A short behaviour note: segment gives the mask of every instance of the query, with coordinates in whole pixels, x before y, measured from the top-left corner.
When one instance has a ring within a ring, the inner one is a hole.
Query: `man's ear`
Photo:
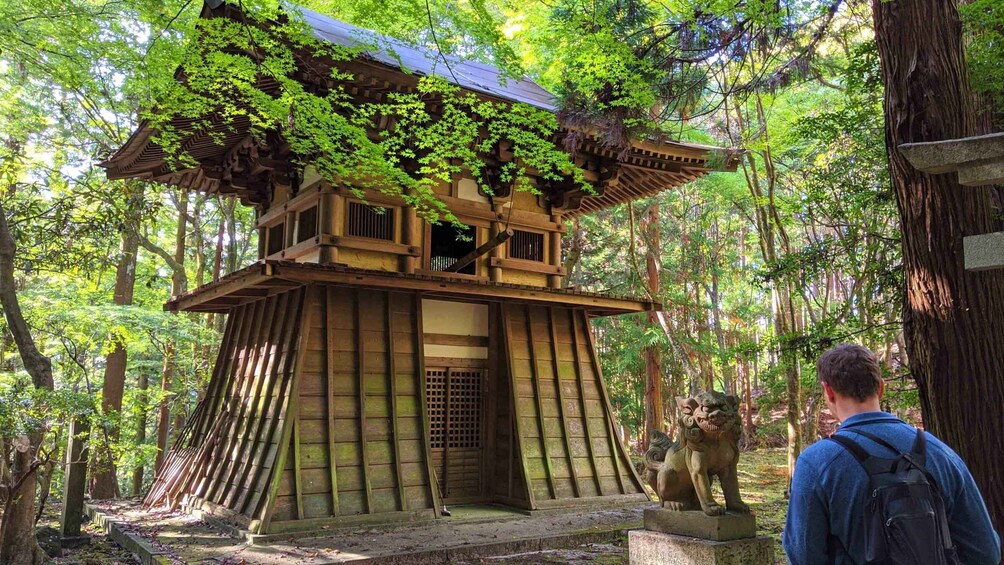
[[[825,382],[820,382],[823,389],[824,397],[828,402],[832,403],[836,403],[836,394],[833,388],[829,384]]]
[[[886,387],[886,384],[884,380],[884,379],[879,378],[878,398],[881,403]]]

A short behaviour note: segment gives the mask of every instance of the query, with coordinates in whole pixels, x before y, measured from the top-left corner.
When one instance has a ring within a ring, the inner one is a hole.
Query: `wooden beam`
[[[544,414],[542,406],[541,390],[537,365],[538,358],[535,352],[531,306],[527,305],[525,309],[527,335],[530,357],[531,378],[534,386],[538,425],[549,490],[552,499],[557,498],[554,480],[554,473],[547,443],[547,436],[544,424]]]
[[[415,365],[418,371],[418,379],[420,399],[420,410],[422,422],[422,437],[424,454],[431,498],[434,503],[434,511],[436,518],[440,518],[442,505],[433,466],[430,441],[430,427],[427,398],[427,377],[424,352],[424,328],[422,314],[422,300],[419,294],[412,294],[415,344]]]
[[[613,421],[613,413],[606,387],[604,382],[593,335],[589,325],[585,310],[581,310],[577,313],[583,321],[583,326],[589,341],[589,346],[594,372],[606,410],[610,439],[618,448],[614,453],[619,453],[625,465],[639,492],[645,493],[643,484],[633,466],[629,455],[624,445],[616,434],[616,428]],[[621,486],[622,493],[628,494],[624,487],[622,478],[618,469],[618,481]],[[615,458],[615,468],[619,467]]]
[[[334,516],[340,516],[340,509],[337,472],[336,449],[334,433],[335,427],[334,394],[335,364],[335,333],[333,329],[333,325],[336,315],[334,311],[334,286],[324,286],[325,310],[325,334],[326,344],[325,348],[327,405],[326,409],[328,424],[327,432],[331,491],[333,512]]]
[[[562,426],[564,444],[573,484],[573,491],[576,498],[581,497],[578,474],[575,465],[570,438],[570,431],[565,410],[565,399],[559,369],[557,339],[554,316],[554,307],[548,307],[548,323],[550,330],[550,338],[552,358],[552,365],[557,391],[558,413]]]
[[[385,295],[386,311],[387,353],[388,371],[390,379],[391,411],[391,429],[393,437],[394,458],[396,473],[396,480],[398,488],[400,510],[406,511],[408,506],[405,492],[401,460],[400,436],[398,416],[397,379],[395,367],[395,351],[393,325],[393,305],[395,294],[388,291]]]
[[[293,429],[298,410],[298,377],[302,369],[308,348],[308,342],[313,309],[306,307],[308,300],[308,293],[303,291],[301,301],[300,329],[296,347],[295,365],[289,376],[290,383],[285,394],[286,401],[284,408],[279,414],[279,418],[282,422],[282,430],[276,446],[278,450],[274,463],[270,468],[272,474],[268,492],[261,509],[261,522],[258,529],[255,533],[267,533],[272,517],[284,467],[288,453]]]
[[[621,495],[626,493],[619,463],[620,451],[617,447],[620,443],[612,420],[613,416],[611,408],[606,400],[605,387],[599,372],[599,364],[592,338],[591,330],[583,312],[584,325],[583,330],[587,335],[588,340],[586,344],[590,351],[590,360],[594,377],[597,385],[600,389],[604,407],[604,421],[606,426],[611,459]],[[573,316],[573,332],[578,332],[580,314],[576,312]]]
[[[442,271],[446,272],[455,273],[459,271],[472,263],[482,256],[499,247],[515,234],[513,229],[507,229],[496,234],[493,238],[457,260]]]
[[[587,442],[587,448],[596,488],[596,492],[601,496],[605,495],[600,478],[593,445],[593,440],[589,425],[589,418],[588,403],[585,402],[585,395],[583,379],[580,364],[579,343],[576,320],[577,312],[570,309],[564,309],[569,315],[569,323],[572,342],[573,357],[575,366],[576,379],[579,391],[579,401],[583,424]]]
[[[551,265],[546,263],[521,259],[497,258],[490,258],[490,266],[497,266],[506,269],[515,270],[561,276],[565,274],[565,269],[560,266]]]
[[[373,510],[372,501],[372,488],[369,471],[368,436],[366,426],[366,402],[365,379],[365,350],[362,326],[363,315],[361,306],[364,290],[357,289],[354,294],[355,298],[355,317],[357,365],[359,415],[360,437],[360,446],[362,462],[362,472],[364,480],[366,496],[366,512],[371,514]]]
[[[503,334],[504,334],[508,374],[510,383],[510,396],[511,402],[510,409],[511,417],[514,422],[515,430],[513,441],[515,452],[520,459],[522,465],[523,483],[526,487],[528,505],[531,510],[536,508],[536,499],[533,488],[526,452],[522,446],[525,436],[525,431],[521,411],[522,404],[518,401],[518,392],[516,382],[516,376],[513,372],[514,363],[513,352],[513,341],[510,318],[513,312],[514,306],[503,303],[500,307],[502,315]]]

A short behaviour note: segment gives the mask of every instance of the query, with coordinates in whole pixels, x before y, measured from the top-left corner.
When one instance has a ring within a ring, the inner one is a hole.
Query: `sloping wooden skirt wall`
[[[594,497],[616,497],[628,499],[647,500],[644,487],[615,431],[615,424],[600,369],[585,310],[555,307],[508,304],[502,307],[503,332],[515,415],[516,436],[525,478],[529,480],[530,508],[537,509],[571,506]]]
[[[421,302],[420,294],[313,284],[232,307],[208,392],[156,475],[147,504],[176,506],[183,503],[223,518],[254,533],[276,533],[316,529],[329,524],[437,517],[441,505],[431,458]],[[644,488],[617,436],[585,310],[561,307],[505,304],[491,308],[502,324],[492,324],[484,419],[488,426],[482,481],[490,500],[532,509],[570,506],[602,496],[645,500]]]
[[[425,438],[423,368],[420,301],[415,294],[312,285],[232,308],[214,372],[206,396],[159,471],[147,499],[148,505],[188,503],[258,534],[317,528],[332,521],[348,523],[377,513],[389,519],[436,515],[438,498],[430,477],[428,442]]]

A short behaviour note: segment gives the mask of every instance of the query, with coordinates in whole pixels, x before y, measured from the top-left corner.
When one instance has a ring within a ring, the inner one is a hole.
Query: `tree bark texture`
[[[663,432],[665,423],[661,364],[658,345],[647,345],[645,349],[646,384],[645,393],[645,430],[641,448],[646,451],[654,429]],[[658,261],[660,247],[659,228],[659,207],[657,203],[649,205],[646,226],[647,238],[646,265],[647,286],[652,297],[660,296],[661,286]],[[656,312],[647,312],[648,328],[659,328],[659,320]]]
[[[1004,484],[1000,480],[1000,458],[1004,450],[1004,434],[1000,412],[1004,404],[1004,271],[967,272],[963,265],[962,236],[993,231],[995,211],[989,188],[960,187],[954,174],[930,175],[915,170],[898,151],[899,144],[959,138],[985,133],[975,111],[964,54],[962,30],[956,2],[941,0],[873,0],[872,6],[885,95],[886,139],[892,178],[901,221],[905,282],[904,331],[911,372],[918,386],[925,426],[955,449],[967,463],[980,488],[998,531],[1004,528]]]
[[[10,474],[12,488],[8,492],[4,506],[3,521],[0,527],[0,563],[15,565],[42,563],[45,557],[35,538],[35,511],[36,468],[34,464],[43,436],[42,430],[36,430],[14,445],[14,458]],[[7,221],[5,208],[0,203],[0,302],[11,334],[16,344],[25,369],[30,376],[35,388],[53,390],[54,384],[50,359],[38,350],[23,315],[16,292],[14,275],[16,246]]]
[[[119,494],[113,454],[110,445],[118,439],[118,427],[110,426],[98,431],[103,437],[99,437],[96,443],[94,465],[92,472],[91,499],[113,499]],[[113,351],[107,355],[103,381],[102,411],[106,416],[121,412],[127,362],[127,350],[124,342],[117,335],[113,337]],[[136,262],[139,245],[139,236],[133,229],[127,229],[122,232],[119,262],[117,266],[113,302],[117,305],[131,305],[133,300]]]

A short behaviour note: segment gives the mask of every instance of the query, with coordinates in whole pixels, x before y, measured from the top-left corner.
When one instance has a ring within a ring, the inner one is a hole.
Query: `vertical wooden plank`
[[[593,446],[593,441],[589,425],[588,403],[585,402],[584,386],[582,374],[580,368],[580,356],[578,348],[579,344],[577,319],[575,310],[570,309],[566,309],[569,315],[572,340],[573,357],[575,365],[576,379],[579,391],[579,401],[582,418],[587,441],[588,453],[597,493],[601,496],[605,495],[599,475],[597,463]]]
[[[304,519],[303,496],[303,488],[301,464],[300,429],[300,425],[299,410],[296,410],[295,416],[293,420],[293,428],[292,441],[294,464],[294,487],[297,516],[300,520]],[[282,472],[280,468],[277,472]]]
[[[541,390],[537,366],[538,359],[535,349],[531,309],[530,305],[525,306],[527,335],[531,360],[530,359],[531,377],[534,387],[538,425],[550,496],[553,500],[557,498],[552,465],[548,447],[542,405]],[[528,483],[528,490],[533,491],[532,484]]]
[[[255,446],[246,464],[251,471],[247,481],[242,483],[241,493],[233,509],[241,513],[253,517],[259,515],[261,503],[266,494],[269,475],[262,476],[266,469],[271,470],[276,455],[271,448],[272,440],[283,435],[280,420],[286,407],[294,361],[296,333],[303,313],[305,299],[304,292],[301,288],[290,291],[289,301],[291,308],[280,345],[282,352],[280,362],[270,375],[266,388],[267,394],[263,395],[260,409],[263,415],[255,432]]]
[[[337,472],[336,452],[334,431],[335,427],[334,398],[335,358],[335,334],[333,330],[333,325],[335,317],[334,304],[335,300],[334,295],[335,288],[327,285],[323,294],[325,317],[325,336],[326,344],[325,348],[326,370],[327,377],[326,381],[327,403],[326,410],[328,421],[327,435],[328,439],[329,462],[333,515],[339,517],[340,511]]]
[[[244,462],[236,464],[228,476],[225,484],[234,485],[228,488],[227,496],[221,498],[222,504],[229,507],[239,494],[240,486],[246,475],[246,466],[247,458],[245,454],[252,437],[252,431],[261,415],[258,408],[263,387],[271,368],[276,362],[276,358],[280,353],[278,343],[282,335],[283,321],[276,317],[274,313],[285,311],[288,305],[288,293],[271,299],[276,304],[270,316],[267,308],[265,317],[270,328],[267,343],[261,344],[260,348],[268,347],[270,351],[263,360],[267,359],[267,364],[256,365],[252,378],[253,382],[253,393],[244,397],[245,401],[248,405],[242,427],[242,437],[235,454],[235,460]],[[250,395],[250,402],[246,402]]]
[[[223,383],[229,373],[229,366],[233,359],[234,352],[233,340],[239,332],[239,327],[246,317],[248,306],[240,306],[229,311],[224,333],[217,355],[213,373],[207,394],[202,403],[204,407],[200,418],[192,432],[192,438],[202,438],[210,426],[211,421],[217,413],[218,404],[223,388]]]
[[[548,307],[548,322],[550,331],[552,360],[552,364],[557,391],[559,408],[559,417],[562,424],[563,436],[566,454],[573,482],[573,491],[576,498],[581,497],[580,485],[577,471],[575,467],[574,459],[571,446],[569,426],[565,412],[565,399],[559,373],[557,335],[554,317],[554,307]]]
[[[207,470],[195,492],[196,496],[215,500],[215,492],[219,485],[220,474],[227,463],[227,456],[232,448],[232,438],[236,438],[237,433],[235,429],[239,418],[238,414],[243,410],[244,404],[242,392],[249,373],[253,371],[253,367],[258,349],[257,345],[261,338],[263,311],[271,300],[265,299],[254,303],[248,330],[239,346],[244,345],[235,364],[233,373],[226,391],[230,394],[229,407]]]
[[[403,475],[401,463],[398,414],[397,380],[395,365],[395,351],[393,325],[393,303],[397,294],[389,292],[384,294],[386,298],[386,324],[387,340],[388,370],[390,379],[391,411],[391,431],[393,438],[394,457],[396,472],[396,478],[400,503],[400,510],[407,511],[407,502],[405,492]]]
[[[504,334],[508,365],[508,371],[510,386],[510,415],[515,425],[515,433],[511,444],[519,455],[522,466],[523,478],[523,483],[526,487],[528,504],[530,509],[536,509],[536,499],[531,482],[528,463],[525,451],[522,447],[525,432],[520,412],[521,405],[517,400],[516,375],[512,372],[513,362],[513,354],[511,324],[510,317],[512,313],[510,309],[516,307],[503,304],[500,307],[502,311],[503,334]]]
[[[275,395],[274,384],[280,366],[287,355],[288,343],[296,322],[296,316],[283,316],[277,322],[273,322],[273,329],[271,337],[272,349],[269,364],[260,375],[261,394],[256,395],[251,406],[254,416],[248,427],[248,445],[239,452],[245,456],[239,473],[235,477],[233,491],[224,502],[228,508],[235,509],[247,495],[247,491],[252,487],[246,483],[252,467],[257,461],[246,452],[254,452],[256,447],[271,399],[270,396]],[[290,310],[291,304],[294,310],[299,307],[298,298],[299,294],[290,291],[272,299],[280,301],[276,311],[284,312]]]
[[[433,462],[430,443],[430,425],[428,412],[427,391],[427,375],[425,367],[424,342],[424,329],[422,311],[423,307],[420,293],[412,294],[414,306],[413,314],[416,364],[418,371],[417,377],[420,396],[420,410],[422,421],[423,447],[426,464],[427,476],[434,513],[437,518],[442,517],[441,511],[442,505],[438,487],[433,468]]]
[[[488,361],[483,371],[482,384],[482,424],[483,454],[481,465],[482,482],[480,495],[489,498],[495,494],[497,458],[497,399],[498,393],[497,378],[499,362],[498,357],[498,321],[497,314],[493,309],[495,305],[489,305],[488,332]]]
[[[617,450],[611,452],[614,454],[619,453],[623,463],[634,482],[638,492],[644,493],[645,491],[641,480],[630,461],[630,458],[623,444],[616,433],[616,426],[613,420],[613,414],[605,384],[603,380],[593,334],[589,325],[585,310],[578,310],[583,322],[584,330],[589,340],[589,349],[595,375],[604,404],[607,418],[608,430],[611,442],[616,444]],[[618,471],[618,479],[622,493],[627,493],[619,469],[618,459],[614,457],[615,467]]]
[[[362,308],[363,290],[355,289],[355,317],[357,365],[359,394],[358,400],[359,408],[360,440],[360,446],[362,462],[362,469],[366,494],[366,513],[372,513],[372,488],[369,473],[368,436],[366,428],[366,403],[365,380],[365,351],[362,324]]]
[[[306,355],[311,324],[312,309],[306,307],[309,302],[309,293],[316,290],[317,286],[310,286],[303,292],[299,332],[293,369],[289,377],[290,383],[285,396],[286,400],[285,410],[278,416],[282,421],[281,431],[277,448],[277,456],[275,462],[271,467],[271,477],[267,494],[262,500],[262,507],[258,508],[255,514],[262,517],[254,533],[263,533],[267,532],[274,511],[275,501],[277,497],[283,470],[288,455],[292,432],[298,415],[298,385],[299,377]]]

